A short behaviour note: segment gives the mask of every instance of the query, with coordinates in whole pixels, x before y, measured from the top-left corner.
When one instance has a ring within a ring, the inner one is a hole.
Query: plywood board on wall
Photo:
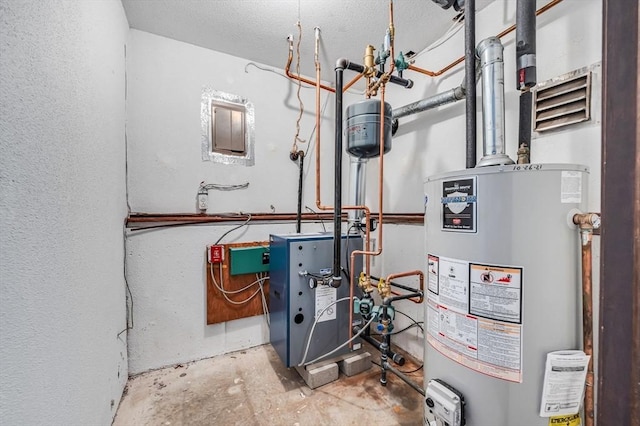
[[[215,282],[226,291],[233,291],[241,289],[256,281],[256,273],[230,276],[230,256],[229,249],[242,247],[269,246],[269,241],[261,241],[257,242],[224,244],[224,259],[222,264],[211,264],[206,261],[207,303],[207,324],[214,324],[264,314],[260,291],[248,302],[239,305],[228,302],[215,284],[211,274],[215,277]],[[244,301],[258,290],[260,286],[256,284],[236,294],[227,294],[228,298],[234,301]],[[263,287],[268,306],[269,298],[269,281],[265,279]]]

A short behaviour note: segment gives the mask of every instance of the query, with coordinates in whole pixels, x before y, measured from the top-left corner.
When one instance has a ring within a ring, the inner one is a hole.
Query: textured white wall
[[[388,211],[417,211],[423,208],[423,182],[426,177],[443,172],[465,169],[465,106],[462,102],[401,119],[392,150],[387,156],[385,184]],[[538,82],[543,81],[579,68],[591,65],[601,60],[601,2],[597,0],[566,0],[537,18],[537,50]],[[591,170],[589,185],[589,207],[591,211],[600,211],[600,128],[598,115],[590,125],[538,137],[532,141],[532,163],[576,163],[588,165]],[[405,229],[397,231],[390,226],[385,238],[385,245],[390,247],[382,263],[385,274],[424,265],[424,238]],[[518,93],[515,88],[515,32],[504,38],[506,122],[507,155],[516,160],[518,124]],[[460,65],[442,77],[433,79],[409,72],[405,73],[416,82],[414,89],[403,91],[390,91],[388,98],[395,108],[458,86],[463,78],[464,67]],[[476,23],[476,42],[498,33],[515,22],[515,0],[498,0],[479,12]],[[463,33],[462,29],[457,35],[440,47],[419,57],[415,65],[437,71],[464,53]],[[396,338],[397,343],[418,355],[422,353],[422,345],[415,335],[404,334]],[[481,109],[481,84],[478,88],[478,158],[482,156]],[[422,319],[422,307],[406,302],[401,302],[400,309]],[[371,167],[369,183],[372,190],[378,186]],[[594,250],[594,265],[599,265],[599,250]],[[538,8],[548,2],[539,0],[537,4]],[[594,295],[599,293],[595,282]],[[597,315],[597,295],[594,310]],[[597,282],[597,269],[593,279]],[[597,85],[600,77],[595,75]]]
[[[127,378],[126,336],[116,336],[125,326],[125,290],[123,276],[123,248],[122,225],[126,215],[125,188],[124,94],[125,86],[124,48],[128,27],[121,3],[115,0],[95,1],[49,1],[35,2],[3,0],[0,4],[0,201],[0,384],[0,417],[6,425],[107,425],[111,423]]]
[[[200,182],[227,184],[251,183],[248,189],[230,192],[210,191],[208,212],[271,212],[296,212],[298,169],[288,156],[295,132],[295,120],[298,112],[294,86],[278,75],[249,67],[245,73],[246,60],[131,29],[127,49],[127,124],[130,202],[133,211],[157,213],[162,212],[195,213],[195,197]],[[269,337],[262,316],[206,326],[205,246],[215,242],[230,226],[200,226],[130,234],[127,241],[128,278],[133,292],[135,325],[129,336],[129,364],[131,373],[220,354],[268,342]],[[256,120],[255,166],[249,167],[212,163],[201,159],[200,130],[200,96],[204,85],[222,91],[244,96],[254,103]],[[295,224],[252,225],[229,235],[223,242],[267,240],[270,233],[290,233],[295,231]],[[331,128],[327,127],[323,181],[323,201],[331,204],[333,175],[331,165],[333,154]],[[314,179],[311,174],[305,182],[305,205],[315,208]],[[313,113],[305,113],[301,126],[301,138],[308,139],[315,121]],[[312,109],[314,98],[313,89],[303,89],[301,94],[307,110]],[[318,225],[303,225],[303,231],[316,232],[322,228]],[[312,165],[315,157],[310,156],[304,164]],[[332,116],[333,104],[331,100],[327,110]],[[324,124],[332,124],[328,117]],[[286,56],[286,43],[282,53]]]

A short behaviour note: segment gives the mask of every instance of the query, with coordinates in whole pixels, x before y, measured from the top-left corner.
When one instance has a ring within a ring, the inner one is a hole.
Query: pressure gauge
[[[308,282],[310,289],[313,289],[317,287],[317,281],[314,277],[310,277]]]

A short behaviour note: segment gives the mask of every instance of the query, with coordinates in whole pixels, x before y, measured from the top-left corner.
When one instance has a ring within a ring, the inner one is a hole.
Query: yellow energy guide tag
[[[549,420],[549,426],[579,426],[581,423],[580,416],[577,412],[576,414],[560,416],[550,417]]]

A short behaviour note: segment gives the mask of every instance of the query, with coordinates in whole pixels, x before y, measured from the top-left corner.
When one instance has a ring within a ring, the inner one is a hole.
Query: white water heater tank
[[[527,164],[497,166],[465,170],[430,177],[425,181],[427,282],[425,300],[425,388],[433,378],[451,387],[464,398],[464,418],[468,426],[548,426],[549,419],[540,415],[546,356],[549,352],[581,348],[580,236],[571,221],[574,213],[586,211],[588,167],[559,164]],[[428,397],[425,401],[425,425],[430,408]]]

